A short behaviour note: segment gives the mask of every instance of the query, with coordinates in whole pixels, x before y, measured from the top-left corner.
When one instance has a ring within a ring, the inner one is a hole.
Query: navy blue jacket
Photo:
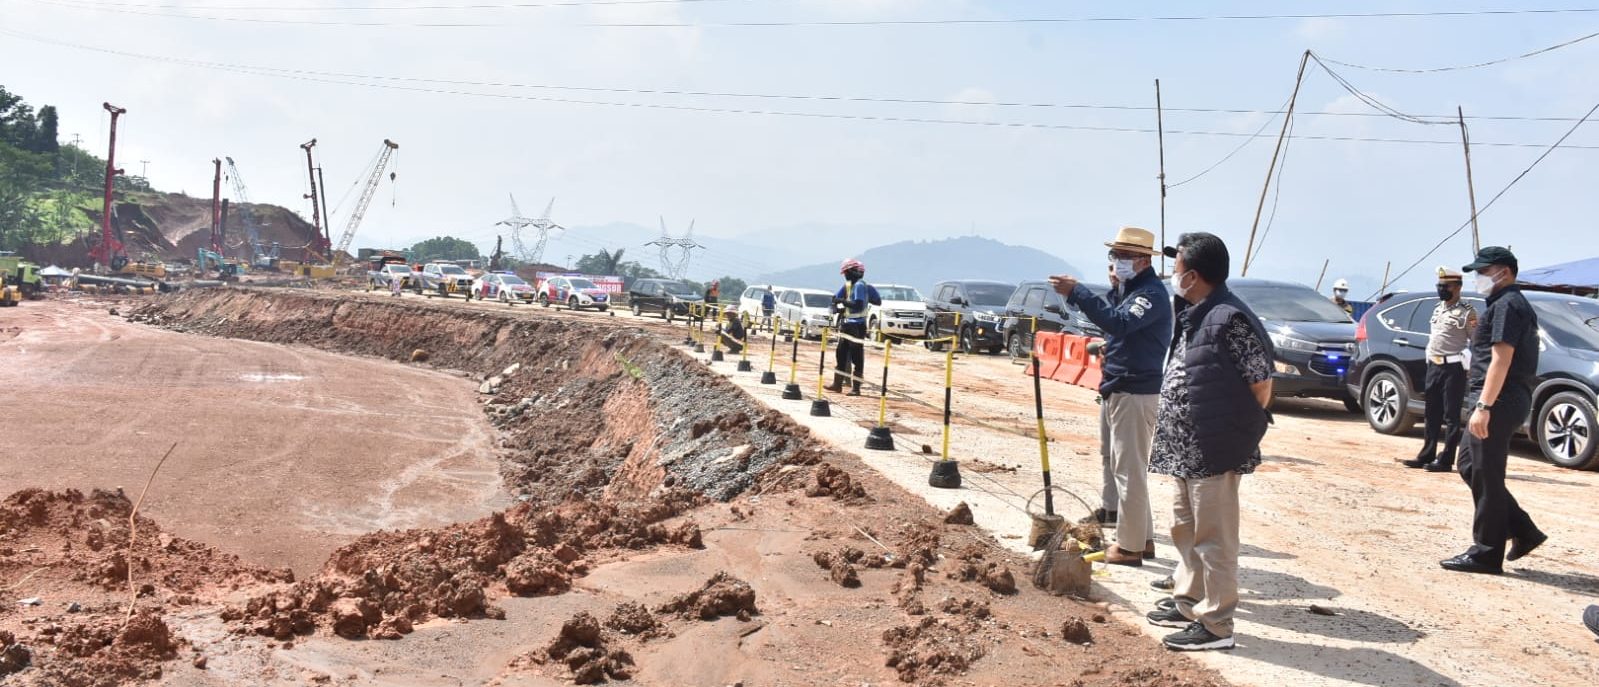
[[[864,323],[868,310],[868,305],[881,305],[881,299],[875,288],[863,281],[848,282],[835,293],[835,300],[843,306],[844,322],[849,323]]]
[[[1173,312],[1169,296],[1152,266],[1144,270],[1117,289],[1112,289],[1104,299],[1080,283],[1066,299],[1106,334],[1102,362],[1103,377],[1099,390],[1102,396],[1117,392],[1135,394],[1159,394],[1162,382],[1164,362],[1171,342],[1173,329]]]

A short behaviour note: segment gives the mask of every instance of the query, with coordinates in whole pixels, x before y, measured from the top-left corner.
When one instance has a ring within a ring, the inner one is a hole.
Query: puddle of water
[[[255,382],[263,382],[267,383],[297,381],[302,380],[304,376],[286,373],[246,373],[240,375],[240,379],[244,381]]]

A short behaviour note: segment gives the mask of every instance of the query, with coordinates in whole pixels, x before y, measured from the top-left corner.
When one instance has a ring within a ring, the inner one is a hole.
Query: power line
[[[1343,89],[1358,100],[1386,116],[1409,123],[1425,125],[1453,124],[1453,122],[1440,119],[1431,119],[1403,112],[1362,91],[1323,62],[1320,57],[1310,52],[1311,59]]]
[[[1167,190],[1173,189],[1199,179],[1228,161],[1257,139],[1263,137],[1265,130],[1278,117],[1275,115],[1266,119],[1254,133],[1221,158],[1198,173],[1167,186]],[[1287,106],[1287,101],[1285,101],[1283,107]]]
[[[1463,10],[1454,11],[1235,15],[1110,16],[1066,17],[875,20],[771,21],[723,22],[717,23],[663,22],[658,23],[634,22],[586,23],[585,27],[630,28],[700,28],[888,26],[979,25],[1165,22],[1239,21],[1326,19],[1403,18],[1450,18],[1487,16],[1578,14],[1599,12],[1599,8],[1564,8]]]
[[[184,65],[213,70],[310,82],[430,94],[642,109],[650,109],[718,114],[752,115],[834,120],[967,126],[996,128],[1151,134],[1157,133],[1153,128],[958,119],[910,116],[788,111],[657,103],[597,100],[417,87],[341,79],[336,73],[227,64],[135,53],[73,44],[0,29],[0,35],[8,35],[33,41],[118,56]],[[1458,141],[1328,135],[1295,135],[1298,140],[1453,146],[1458,145]],[[1165,131],[1169,135],[1180,135],[1255,138],[1257,134],[1238,132],[1176,129]],[[1542,148],[1539,144],[1483,141],[1474,144],[1479,147]],[[1599,145],[1570,145],[1569,150],[1599,150]]]
[[[1461,233],[1544,160],[1558,148],[1599,109],[1598,102],[1569,129],[1486,203],[1482,206],[1469,218],[1453,231],[1448,234],[1428,251],[1393,278],[1389,283],[1397,282],[1433,254],[1450,240]],[[1367,299],[1371,301],[1382,294],[1374,293]]]
[[[1447,11],[1225,15],[1113,16],[998,18],[870,20],[757,21],[729,22],[609,22],[577,23],[570,26],[592,28],[742,28],[765,27],[818,27],[992,25],[1057,25],[1099,23],[1236,21],[1391,18],[1455,18],[1489,16],[1584,14],[1599,12],[1599,8],[1521,8]],[[274,24],[373,27],[450,28],[510,28],[515,25],[504,23],[348,21],[338,20],[304,20],[188,14],[149,11],[130,6],[72,4],[61,0],[31,0],[36,3],[71,9],[104,11],[136,15],[200,20]]]
[[[541,2],[474,3],[455,5],[369,5],[365,6],[319,5],[212,5],[110,2],[95,0],[62,0],[59,4],[68,4],[98,8],[168,9],[219,11],[268,11],[297,12],[332,11],[383,12],[392,11],[435,11],[568,8],[595,6],[634,6],[751,2],[755,0],[576,0]]]
[[[1474,69],[1506,63],[1547,53],[1585,41],[1599,36],[1599,31],[1573,39],[1542,48],[1512,56],[1472,64],[1427,68],[1400,68],[1368,66],[1318,57],[1318,62],[1324,59],[1328,62],[1351,68],[1380,72],[1418,74],[1434,73]]]

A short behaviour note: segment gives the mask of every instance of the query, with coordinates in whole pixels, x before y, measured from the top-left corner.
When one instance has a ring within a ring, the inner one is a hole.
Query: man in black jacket
[[[1118,500],[1104,504],[1104,510],[1116,512],[1117,542],[1106,549],[1106,563],[1138,567],[1145,558],[1153,558],[1153,523],[1148,490],[1148,465],[1160,391],[1162,362],[1170,342],[1172,311],[1164,285],[1152,266],[1152,256],[1156,254],[1152,232],[1124,226],[1113,242],[1106,242],[1117,286],[1103,299],[1068,275],[1050,277],[1055,290],[1105,332],[1102,360],[1103,379],[1098,390],[1102,398],[1101,434],[1106,443]]]
[[[1467,426],[1468,435],[1459,458],[1459,473],[1470,487],[1475,504],[1473,531],[1474,544],[1467,552],[1440,563],[1443,568],[1450,571],[1500,574],[1504,560],[1516,561],[1544,543],[1547,538],[1509,492],[1505,483],[1509,443],[1530,411],[1537,372],[1540,342],[1538,316],[1515,282],[1519,269],[1517,258],[1505,247],[1482,247],[1475,261],[1462,269],[1476,272],[1476,290],[1487,296],[1486,309],[1471,340],[1472,359],[1467,398],[1473,410]]]
[[[1160,392],[1158,422],[1149,470],[1175,478],[1176,490],[1171,536],[1179,557],[1172,603],[1147,614],[1148,621],[1158,626],[1184,628],[1162,640],[1169,649],[1191,651],[1233,648],[1233,618],[1238,602],[1239,488],[1242,475],[1252,473],[1261,461],[1259,445],[1270,419],[1265,409],[1271,399],[1272,347],[1258,317],[1226,285],[1230,259],[1223,240],[1209,233],[1186,233],[1165,254],[1177,259],[1171,281],[1176,295],[1176,326]]]

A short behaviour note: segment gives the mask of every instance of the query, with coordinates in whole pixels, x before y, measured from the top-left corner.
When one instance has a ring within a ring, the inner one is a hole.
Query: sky
[[[308,212],[302,143],[314,137],[340,230],[360,176],[387,137],[401,146],[354,246],[403,246],[437,234],[464,237],[490,251],[514,193],[524,214],[537,216],[554,197],[553,219],[568,228],[561,253],[600,247],[582,229],[620,223],[673,229],[774,247],[756,255],[704,253],[694,258],[750,274],[796,266],[828,252],[844,258],[888,242],[975,234],[1039,248],[1079,265],[1095,265],[1118,225],[1161,229],[1154,82],[1161,80],[1167,177],[1166,236],[1202,229],[1227,239],[1239,271],[1275,145],[1302,53],[1367,66],[1428,69],[1508,58],[1599,31],[1599,11],[1458,16],[1155,20],[1148,17],[1599,8],[1599,2],[1062,2],[931,0],[363,0],[354,3],[305,0],[0,0],[0,83],[35,104],[60,108],[62,138],[104,155],[107,101],[129,109],[119,122],[118,162],[162,190],[208,193],[213,157],[233,156],[255,200]],[[1420,259],[1396,287],[1426,289],[1434,266],[1469,261],[1470,229],[1444,241],[1470,217],[1459,127],[1434,117],[1542,117],[1562,120],[1469,119],[1477,203],[1485,205],[1599,101],[1599,39],[1486,67],[1414,74],[1328,65],[1365,98],[1436,124],[1383,116],[1311,61],[1305,71],[1278,179],[1265,200],[1252,276],[1314,283],[1327,260],[1325,284],[1347,277],[1359,296]],[[1483,243],[1512,245],[1526,268],[1591,256],[1599,134],[1589,122],[1479,216]],[[991,20],[1093,17],[1133,21],[997,22]],[[648,263],[651,250],[628,246]]]

